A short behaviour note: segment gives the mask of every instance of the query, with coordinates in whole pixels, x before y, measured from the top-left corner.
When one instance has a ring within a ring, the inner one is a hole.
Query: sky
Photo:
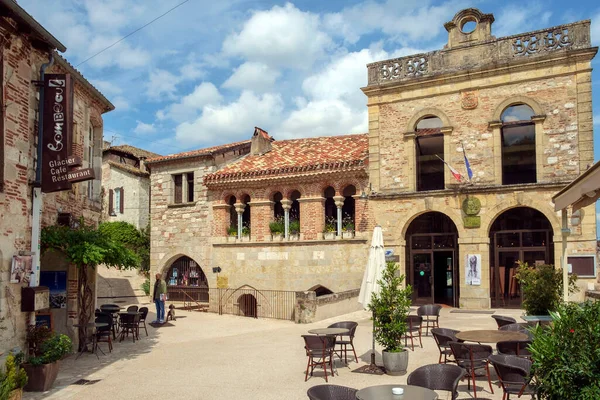
[[[129,144],[162,154],[168,154],[249,139],[255,126],[263,128],[278,140],[305,137],[367,132],[366,96],[359,89],[367,84],[367,63],[405,55],[441,49],[448,40],[443,24],[463,8],[474,7],[496,16],[491,33],[497,37],[521,33],[585,19],[592,19],[592,43],[600,45],[600,2],[592,0],[564,1],[517,1],[347,0],[264,1],[260,0],[190,0],[110,49],[87,61],[89,57],[179,4],[182,0],[18,0],[20,4],[68,48],[64,56],[115,105],[116,110],[104,115],[104,136],[114,144]],[[599,72],[593,71],[595,129],[600,125]],[[595,159],[600,153],[600,138],[595,132]],[[598,56],[591,65],[596,69],[600,60]]]

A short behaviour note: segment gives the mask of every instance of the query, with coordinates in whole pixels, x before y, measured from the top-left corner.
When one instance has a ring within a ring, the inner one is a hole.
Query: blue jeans
[[[165,313],[164,302],[160,300],[155,300],[156,310],[156,317],[157,321],[164,321],[165,317]]]

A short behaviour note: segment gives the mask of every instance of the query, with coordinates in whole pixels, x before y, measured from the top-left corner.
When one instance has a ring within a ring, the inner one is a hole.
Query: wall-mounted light
[[[213,267],[212,269],[213,273],[220,273],[221,271],[221,267],[217,266],[218,267]]]

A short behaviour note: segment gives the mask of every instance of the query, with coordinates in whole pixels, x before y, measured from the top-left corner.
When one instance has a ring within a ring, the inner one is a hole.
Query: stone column
[[[272,219],[274,202],[267,200],[260,200],[258,201],[253,201],[249,202],[251,215],[251,235],[253,240],[264,241],[270,238],[270,234],[269,223]]]
[[[502,184],[502,145],[501,132],[502,122],[498,120],[488,122],[488,129],[492,130],[493,140],[494,176],[494,182],[497,186]]]
[[[285,239],[289,239],[289,213],[291,208],[292,202],[291,200],[285,199],[281,201],[282,207],[284,211],[284,227],[285,225],[284,235]]]
[[[336,206],[337,208],[337,236],[341,236],[342,232],[342,219],[343,217],[342,212],[342,208],[344,204],[344,199],[346,199],[342,196],[334,196],[333,198]]]
[[[227,204],[217,204],[213,206],[213,216],[214,220],[213,229],[213,237],[223,237],[227,236],[227,229],[229,226],[230,215],[230,211],[231,205]]]
[[[491,305],[490,302],[490,259],[495,255],[490,253],[490,241],[489,237],[476,237],[472,238],[468,237],[462,238],[458,237],[459,253],[455,262],[455,267],[458,268],[458,275],[460,294],[459,299],[461,308],[474,309],[489,309]],[[481,285],[466,285],[465,268],[466,258],[468,254],[481,254]]]
[[[544,139],[543,122],[545,121],[546,115],[535,115],[530,118],[535,124],[535,145],[536,167],[536,182],[542,182],[544,179],[544,148],[545,150]]]
[[[234,206],[237,214],[238,228],[238,234],[237,238],[241,240],[242,234],[242,215],[245,209],[246,205],[247,204],[240,203],[236,203]]]
[[[322,238],[321,235],[324,225],[324,208],[325,198],[321,197],[314,197],[308,198],[299,198],[298,200],[300,208],[301,240],[315,240]]]
[[[453,163],[451,157],[452,152],[451,148],[450,138],[453,128],[451,127],[443,127],[439,130],[443,133],[443,144],[444,154],[443,159],[453,166]],[[445,164],[443,167],[444,173],[444,189],[447,188],[449,183],[455,183],[456,181],[452,175],[449,168],[448,169]],[[468,179],[468,176],[465,178]]]

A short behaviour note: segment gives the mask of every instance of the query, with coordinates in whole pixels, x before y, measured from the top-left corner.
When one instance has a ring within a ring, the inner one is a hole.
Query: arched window
[[[300,233],[300,204],[298,200],[301,196],[300,192],[298,190],[294,190],[290,195],[290,199],[292,202],[289,214],[289,233],[295,235]]]
[[[507,185],[525,183],[536,183],[536,159],[535,124],[530,118],[535,114],[531,107],[525,104],[515,104],[505,109],[501,116],[502,127],[501,132],[502,166],[502,184]]]
[[[243,236],[250,235],[251,227],[251,220],[250,203],[251,199],[249,195],[245,195],[243,198],[243,204],[245,204],[246,205],[242,214],[242,234]]]
[[[335,195],[335,189],[330,186],[324,190],[325,206],[325,223],[324,232],[337,232],[337,208],[335,204],[335,200],[333,198]]]
[[[236,227],[237,229],[237,222],[238,224],[237,217],[237,213],[235,209],[235,204],[237,200],[235,196],[234,197],[233,195],[229,197],[228,203],[230,206],[229,210],[230,214],[230,222],[229,226],[232,227]]]
[[[440,118],[435,116],[427,116],[419,120],[415,128],[416,136],[416,185],[417,191],[440,190],[445,188],[444,175],[444,165],[441,159],[444,159],[444,137],[441,129],[443,124]]]
[[[281,200],[283,199],[283,195],[279,192],[277,192],[273,195],[273,199],[274,205],[273,204],[274,220],[276,220],[283,219],[284,215],[284,211]]]
[[[350,232],[355,232],[355,200],[353,196],[356,195],[356,189],[354,185],[349,185],[343,189],[344,203],[342,209],[342,227],[343,231]]]

